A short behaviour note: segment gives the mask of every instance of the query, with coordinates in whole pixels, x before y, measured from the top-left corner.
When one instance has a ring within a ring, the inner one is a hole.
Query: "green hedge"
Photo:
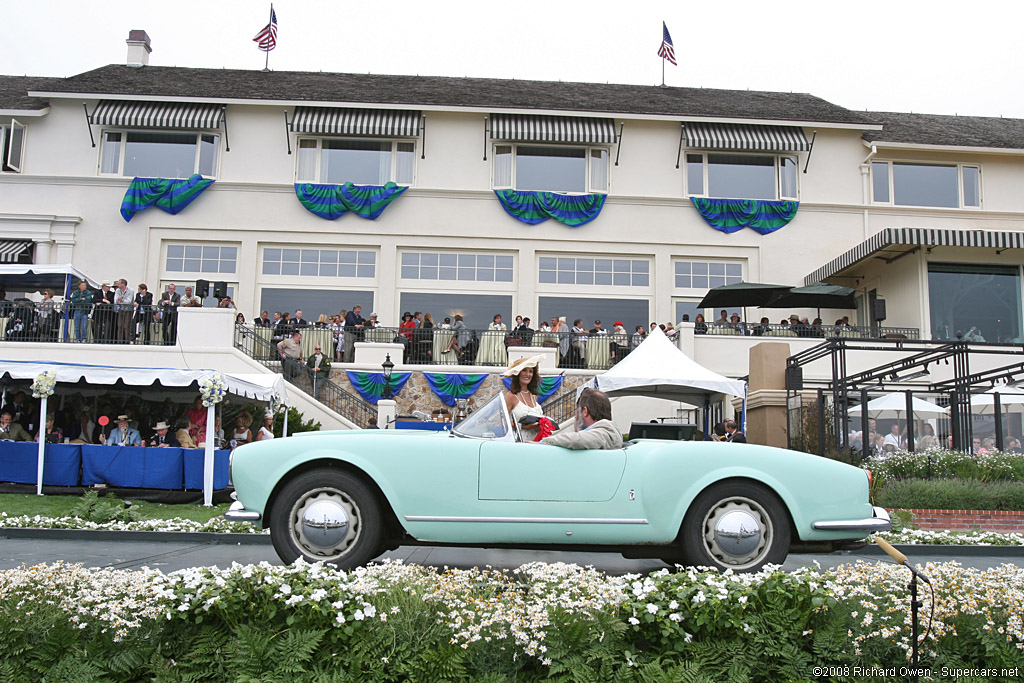
[[[890,508],[989,510],[1024,510],[1024,482],[1012,481],[997,481],[989,482],[967,479],[889,479],[874,491],[873,501],[875,505]]]
[[[942,449],[931,449],[919,453],[900,452],[871,457],[865,461],[862,466],[887,479],[900,478],[942,478],[973,479],[981,481],[1024,481],[1024,454],[1006,453],[996,451],[979,455]]]
[[[910,645],[906,568],[887,563],[862,563],[821,573],[806,568],[787,574],[772,568],[748,575],[692,570],[614,577],[572,565],[535,563],[511,572],[447,570],[443,571],[391,562],[345,573],[320,565],[263,565],[191,569],[166,576],[156,571],[88,570],[76,565],[43,565],[0,572],[0,681],[96,681],[478,681],[484,683],[511,681],[835,681],[860,679],[853,667],[905,667]],[[1024,570],[1009,565],[982,571],[947,563],[927,566],[935,593],[934,618],[922,648],[930,679],[948,679],[941,667],[1007,669],[1020,665],[1024,634],[1019,616],[1024,610]],[[932,594],[924,592],[923,615],[932,612]],[[906,680],[900,674],[870,678],[875,681]],[[999,674],[985,680],[1014,680],[1017,674]]]

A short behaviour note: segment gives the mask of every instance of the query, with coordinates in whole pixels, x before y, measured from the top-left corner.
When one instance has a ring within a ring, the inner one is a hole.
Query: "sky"
[[[849,109],[1024,118],[1024,91],[1021,87],[1023,3],[1016,0],[947,1],[742,0],[694,3],[636,0],[630,3],[605,0],[519,0],[509,3],[451,0],[393,0],[369,3],[338,0],[277,0],[278,47],[269,54],[270,69],[283,70],[483,77],[660,85],[663,61],[657,56],[664,20],[673,38],[678,65],[665,64],[665,84],[672,86],[807,92]],[[0,73],[11,75],[68,76],[108,64],[125,62],[128,30],[144,28],[152,39],[151,65],[246,69],[263,69],[265,56],[251,39],[269,20],[269,3],[255,0],[177,0],[173,3],[115,0],[88,3],[77,0],[2,1],[4,38],[0,43]]]

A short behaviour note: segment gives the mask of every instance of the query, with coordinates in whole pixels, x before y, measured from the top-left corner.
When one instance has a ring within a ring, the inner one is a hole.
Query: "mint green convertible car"
[[[574,450],[523,442],[518,426],[511,421],[504,401],[498,395],[449,432],[377,430],[309,433],[241,446],[233,454],[231,474],[238,498],[224,517],[269,526],[275,548],[282,560],[328,561],[349,569],[403,544],[616,551],[632,558],[653,557],[676,563],[754,571],[766,563],[782,563],[790,550],[821,550],[856,546],[866,535],[891,527],[887,512],[868,503],[869,472],[835,461],[803,453],[755,445],[655,440],[633,440],[614,450]]]

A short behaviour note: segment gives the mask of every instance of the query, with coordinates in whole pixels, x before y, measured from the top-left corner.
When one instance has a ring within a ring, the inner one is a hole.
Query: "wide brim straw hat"
[[[537,368],[544,357],[543,354],[529,357],[523,357],[511,362],[502,376],[506,377],[517,376],[524,368]]]
[[[242,426],[246,428],[250,427],[252,423],[252,417],[250,413],[246,411],[242,411],[237,417],[241,419]]]
[[[151,428],[154,430],[166,429],[170,429],[170,425],[164,421],[160,421]]]

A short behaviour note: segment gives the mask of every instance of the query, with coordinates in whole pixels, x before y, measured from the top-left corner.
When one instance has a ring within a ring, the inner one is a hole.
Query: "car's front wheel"
[[[791,533],[787,515],[782,504],[773,492],[758,484],[741,482],[726,482],[709,487],[695,499],[684,519],[680,538],[683,558],[688,565],[707,566],[746,572],[755,571],[767,563],[779,564],[784,561],[789,549]]]
[[[273,504],[270,519],[271,538],[276,551],[283,561],[290,563],[301,557],[311,562],[322,561],[332,563],[346,569],[363,564],[378,554],[382,530],[380,507],[374,495],[360,479],[344,471],[324,468],[310,471],[298,476],[286,485]]]

